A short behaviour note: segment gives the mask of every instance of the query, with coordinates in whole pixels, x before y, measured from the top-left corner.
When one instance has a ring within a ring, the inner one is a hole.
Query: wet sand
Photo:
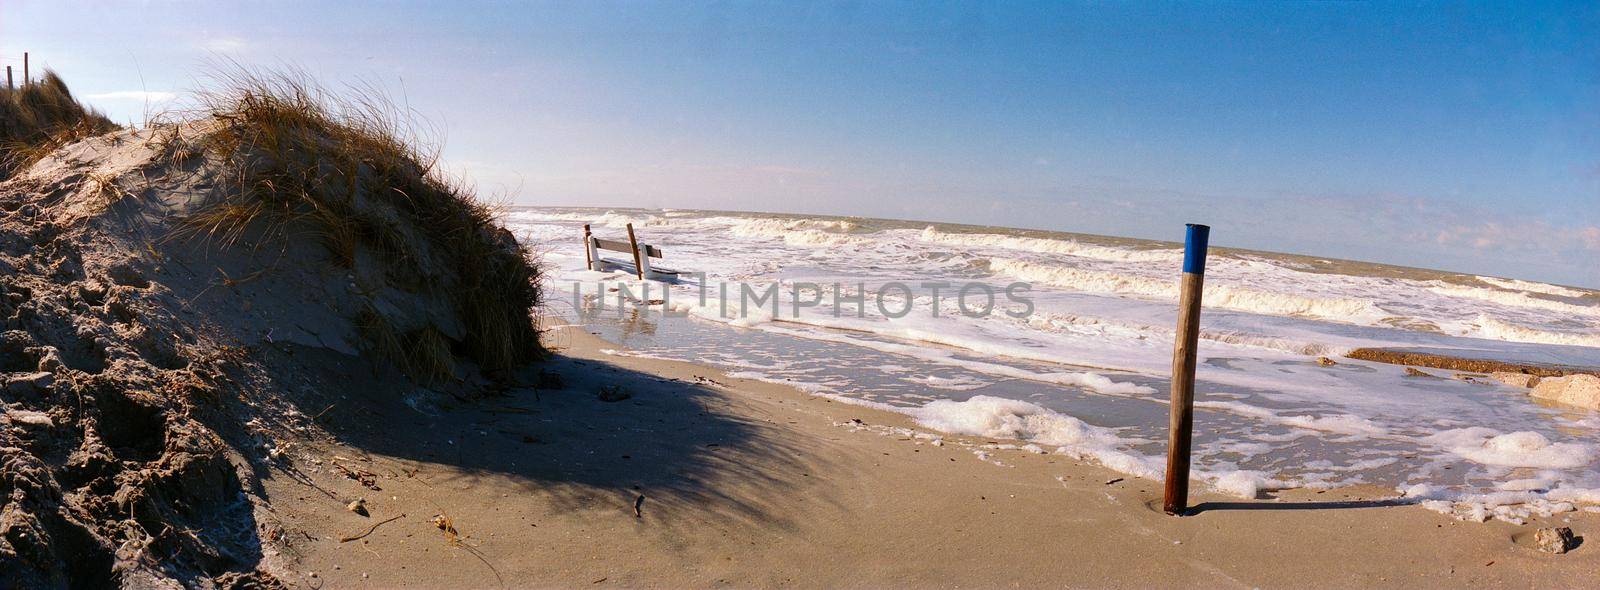
[[[1476,357],[1457,351],[1442,353],[1419,350],[1360,348],[1345,354],[1347,358],[1398,365],[1423,367],[1483,374],[1499,372],[1521,373],[1543,377],[1557,377],[1575,374],[1600,375],[1600,368],[1574,366],[1558,364],[1544,364],[1524,362],[1509,362],[1486,357]]]

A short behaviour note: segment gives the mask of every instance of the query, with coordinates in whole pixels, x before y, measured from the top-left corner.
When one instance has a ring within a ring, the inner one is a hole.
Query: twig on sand
[[[493,564],[475,547],[466,543],[464,538],[453,525],[453,521],[443,509],[439,506],[441,514],[435,516],[433,520],[434,525],[442,531],[451,547],[462,549],[477,559],[490,569],[502,588],[506,586],[503,578]]]
[[[380,526],[389,522],[402,518],[407,515],[401,514],[373,524],[363,532],[357,535],[342,537],[340,543],[361,539],[371,534]]]
[[[325,414],[336,406],[336,404],[330,404],[329,406],[311,418],[311,421],[315,422]]]

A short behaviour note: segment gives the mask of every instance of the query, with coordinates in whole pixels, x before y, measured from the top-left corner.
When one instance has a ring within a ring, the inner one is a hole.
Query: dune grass
[[[46,70],[41,80],[14,88],[0,86],[0,179],[9,177],[16,171],[36,161],[57,148],[81,139],[110,132],[118,127],[103,115],[75,100],[64,81],[54,71]]]
[[[456,355],[465,356],[493,375],[543,356],[533,318],[539,301],[538,269],[527,250],[496,222],[494,212],[469,185],[438,170],[438,151],[420,136],[417,121],[371,88],[355,88],[332,94],[295,73],[266,73],[234,68],[216,78],[211,90],[199,93],[193,106],[175,114],[193,124],[190,137],[182,137],[184,125],[165,125],[168,160],[179,164],[202,153],[221,163],[237,190],[185,220],[188,233],[229,244],[262,235],[291,239],[305,229],[325,246],[335,263],[353,269],[362,264],[380,267],[394,288],[448,297],[465,327],[460,338],[452,341],[431,325],[398,334],[391,320],[369,305],[357,322],[372,348],[422,382],[448,378]]]

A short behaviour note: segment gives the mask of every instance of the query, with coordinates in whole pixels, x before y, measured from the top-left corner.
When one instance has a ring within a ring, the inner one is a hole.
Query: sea
[[[689,361],[719,367],[733,376],[784,383],[818,396],[908,414],[931,435],[956,434],[1003,441],[1002,447],[1066,455],[1140,478],[1162,479],[1182,249],[1179,243],[1038,230],[866,218],[713,211],[512,207],[503,220],[542,260],[545,312],[617,343],[611,353]],[[1393,496],[1468,520],[1522,521],[1573,511],[1600,511],[1600,413],[1530,399],[1528,389],[1453,371],[1424,368],[1428,376],[1409,375],[1405,367],[1344,358],[1352,349],[1377,348],[1548,365],[1600,368],[1600,291],[1531,281],[1280,253],[1212,247],[1206,264],[1195,403],[1194,479],[1197,485],[1244,498],[1268,498],[1279,490],[1374,485],[1393,490]],[[601,251],[602,269],[588,270],[583,226],[602,239],[626,241],[629,223],[640,241],[662,250],[647,281],[637,279],[631,253]]]

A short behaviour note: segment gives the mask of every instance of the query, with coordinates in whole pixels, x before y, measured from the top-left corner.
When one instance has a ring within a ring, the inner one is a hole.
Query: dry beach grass
[[[108,132],[117,127],[101,114],[84,106],[73,98],[65,82],[54,71],[46,70],[39,82],[27,83],[15,88],[0,86],[0,153],[0,179],[7,177],[15,170],[31,164],[57,148],[78,140]]]

